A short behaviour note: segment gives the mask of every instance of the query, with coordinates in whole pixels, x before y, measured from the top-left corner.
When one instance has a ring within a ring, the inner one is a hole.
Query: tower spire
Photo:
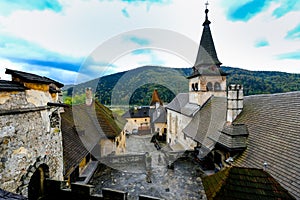
[[[208,19],[208,11],[209,13],[208,6],[209,5],[208,0],[205,4],[206,7],[205,12],[206,16],[205,17],[205,23],[204,21],[203,26],[208,25],[211,23]]]
[[[203,24],[203,30],[198,51],[197,57],[193,68],[199,72],[200,73],[201,73],[203,66],[204,68],[208,67],[213,66],[211,65],[218,67],[222,64],[218,59],[211,32],[209,24],[211,23],[208,19],[208,11],[209,13],[208,6],[208,0],[205,4],[206,7],[205,12],[205,20]]]

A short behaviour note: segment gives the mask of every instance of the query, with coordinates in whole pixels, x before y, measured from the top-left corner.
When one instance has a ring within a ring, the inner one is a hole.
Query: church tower
[[[209,10],[206,7],[205,12],[205,20],[203,24],[203,30],[198,51],[197,57],[195,63],[193,67],[193,71],[192,75],[188,77],[189,81],[189,99],[190,103],[194,103],[202,106],[212,95],[220,97],[226,97],[226,74],[220,68],[221,63],[218,58],[214,44],[210,28],[210,23],[211,23],[208,19],[208,14]],[[206,6],[209,5],[206,2]]]

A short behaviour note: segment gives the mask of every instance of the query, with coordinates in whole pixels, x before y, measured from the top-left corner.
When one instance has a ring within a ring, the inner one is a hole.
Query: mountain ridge
[[[71,96],[84,95],[84,89],[88,87],[92,87],[96,97],[102,104],[108,105],[115,104],[138,105],[147,105],[150,103],[153,90],[157,89],[160,96],[164,103],[168,103],[179,93],[188,92],[188,79],[186,79],[192,72],[192,68],[175,68],[155,66],[143,66],[141,67],[126,71],[108,75],[79,84],[75,86],[67,86],[63,87],[65,99]],[[269,71],[253,71],[244,69],[225,66],[220,67],[224,72],[228,73],[227,78],[227,85],[232,84],[242,84],[244,87],[244,92],[245,96],[257,94],[264,94],[288,92],[300,90],[300,74],[294,74],[285,72]],[[85,98],[82,96],[81,100]]]

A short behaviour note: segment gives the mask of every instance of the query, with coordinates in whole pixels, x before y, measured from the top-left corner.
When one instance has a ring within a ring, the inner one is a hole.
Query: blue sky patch
[[[23,58],[9,57],[5,57],[8,59],[13,62],[19,63],[23,63],[32,65],[49,67],[61,69],[71,71],[77,72],[80,68],[81,63],[76,63],[57,61],[50,61],[46,60],[30,59]]]
[[[245,22],[249,20],[264,10],[269,3],[271,1],[265,0],[253,0],[249,2],[248,2],[237,7],[234,6],[229,9],[227,16],[231,21],[245,21]]]
[[[136,55],[146,54],[150,54],[153,52],[149,49],[139,49],[132,51],[131,54]]]
[[[0,15],[8,15],[17,10],[51,10],[56,12],[60,12],[62,9],[62,5],[57,1],[59,0],[1,0],[0,3]]]
[[[287,32],[287,34],[285,38],[288,39],[300,39],[300,24],[298,24],[295,28]]]
[[[142,46],[146,46],[150,44],[150,41],[148,39],[139,37],[137,36],[128,36],[130,37],[126,37],[126,41],[127,40],[134,43],[139,45]]]
[[[130,17],[130,16],[126,8],[124,8],[121,10],[123,15],[128,18]]]
[[[4,58],[9,60],[15,63],[21,63],[33,65],[46,66],[73,71],[77,71],[81,64],[83,58],[75,58],[67,56],[54,52],[45,49],[34,43],[29,42],[29,41],[11,36],[0,34],[1,41],[0,42],[0,58]]]
[[[300,1],[298,0],[287,0],[283,1],[279,7],[274,10],[273,15],[274,16],[277,18],[279,18],[283,16],[289,12],[297,9],[300,9]]]
[[[258,47],[263,47],[271,45],[269,43],[266,39],[262,39],[255,42],[255,47],[260,48]]]
[[[300,49],[299,51],[286,53],[285,54],[281,54],[276,57],[281,60],[286,59],[300,60]]]
[[[122,2],[133,3],[148,3],[155,4],[153,3],[162,4],[166,4],[170,2],[170,0],[121,0]]]

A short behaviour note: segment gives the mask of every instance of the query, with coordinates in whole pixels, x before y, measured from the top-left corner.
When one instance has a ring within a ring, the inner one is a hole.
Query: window
[[[147,121],[147,119],[144,120]]]
[[[195,83],[195,91],[198,91],[198,83]]]
[[[219,82],[216,82],[214,85],[214,90],[217,91],[221,91],[221,86]]]
[[[193,82],[192,87],[192,91],[195,91],[195,86]]]
[[[208,82],[206,86],[207,91],[212,91],[213,90],[213,86],[211,82]]]
[[[137,120],[134,120],[135,123]]]

